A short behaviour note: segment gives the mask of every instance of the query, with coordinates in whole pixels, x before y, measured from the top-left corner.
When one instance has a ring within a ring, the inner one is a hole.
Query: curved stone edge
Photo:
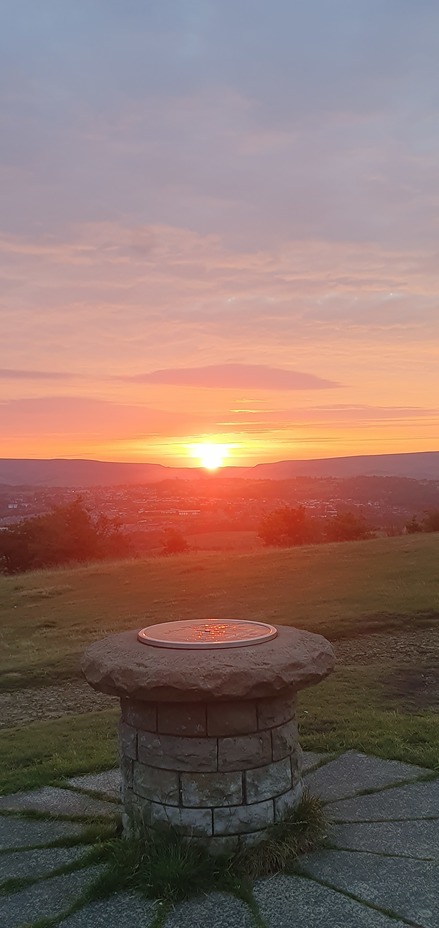
[[[81,669],[88,683],[95,689],[107,694],[142,701],[149,700],[173,702],[183,699],[187,702],[263,698],[280,694],[287,689],[296,691],[319,682],[332,672],[335,662],[335,654],[331,645],[323,636],[286,626],[278,626],[278,636],[274,640],[240,649],[201,651],[162,649],[149,647],[137,641],[137,631],[114,635],[91,645],[82,656]]]

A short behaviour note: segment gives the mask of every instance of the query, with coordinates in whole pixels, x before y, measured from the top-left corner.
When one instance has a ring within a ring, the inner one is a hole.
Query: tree
[[[69,504],[58,506],[48,513],[25,520],[0,533],[0,565],[7,574],[47,567],[70,562],[81,562],[108,557],[126,556],[129,552],[127,539],[121,534],[116,523],[102,516],[94,523],[89,513],[83,507],[82,500],[78,498]]]
[[[431,510],[427,512],[422,525],[422,530],[425,532],[439,532],[439,510]]]
[[[183,553],[189,549],[189,546],[186,540],[178,530],[174,528],[169,528],[164,535],[162,553],[164,555],[169,555]]]
[[[414,515],[412,519],[407,522],[405,526],[406,532],[409,534],[420,533],[423,531],[423,527],[421,523],[417,519]]]
[[[301,506],[294,508],[285,506],[266,515],[260,524],[258,535],[266,545],[279,546],[289,546],[302,545],[310,542],[313,537],[313,531],[305,508]]]
[[[372,533],[362,517],[351,511],[340,512],[326,523],[325,530],[325,536],[328,541],[353,541],[372,537]]]

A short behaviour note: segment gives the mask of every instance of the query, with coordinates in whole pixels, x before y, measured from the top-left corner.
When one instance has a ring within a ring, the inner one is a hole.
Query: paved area
[[[118,771],[72,778],[64,787],[47,787],[26,793],[0,797],[0,928],[30,928],[45,919],[62,928],[404,928],[439,928],[439,775],[419,767],[380,759],[350,751],[336,757],[312,753],[305,754],[306,781],[312,793],[323,798],[330,823],[325,847],[301,859],[294,875],[277,875],[255,883],[252,898],[244,901],[228,894],[214,893],[185,902],[170,910],[161,903],[147,900],[131,893],[121,893],[87,904],[84,895],[104,871],[104,864],[90,865],[90,844],[81,843],[90,817],[107,823],[118,811]]]

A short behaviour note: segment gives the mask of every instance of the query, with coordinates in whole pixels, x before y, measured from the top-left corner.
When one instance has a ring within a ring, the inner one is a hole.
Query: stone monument
[[[125,833],[151,834],[156,829],[173,828],[186,837],[204,844],[210,853],[226,852],[262,839],[267,828],[280,820],[299,803],[302,793],[301,758],[296,717],[296,701],[298,690],[317,683],[332,671],[336,657],[330,644],[321,636],[289,627],[228,619],[201,619],[190,622],[171,622],[136,631],[114,635],[91,645],[83,655],[82,670],[89,684],[97,690],[121,698],[121,718],[119,732],[122,779],[123,820]]]

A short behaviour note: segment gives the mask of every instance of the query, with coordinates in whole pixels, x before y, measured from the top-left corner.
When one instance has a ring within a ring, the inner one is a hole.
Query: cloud
[[[65,372],[46,371],[36,370],[0,369],[0,379],[5,380],[47,380],[52,381],[77,379],[79,375],[71,373]]]
[[[132,382],[158,384],[168,384],[176,386],[206,387],[211,388],[271,390],[310,390],[335,388],[341,386],[339,383],[306,373],[261,365],[254,365],[227,363],[194,368],[179,368],[159,370],[124,378]]]

